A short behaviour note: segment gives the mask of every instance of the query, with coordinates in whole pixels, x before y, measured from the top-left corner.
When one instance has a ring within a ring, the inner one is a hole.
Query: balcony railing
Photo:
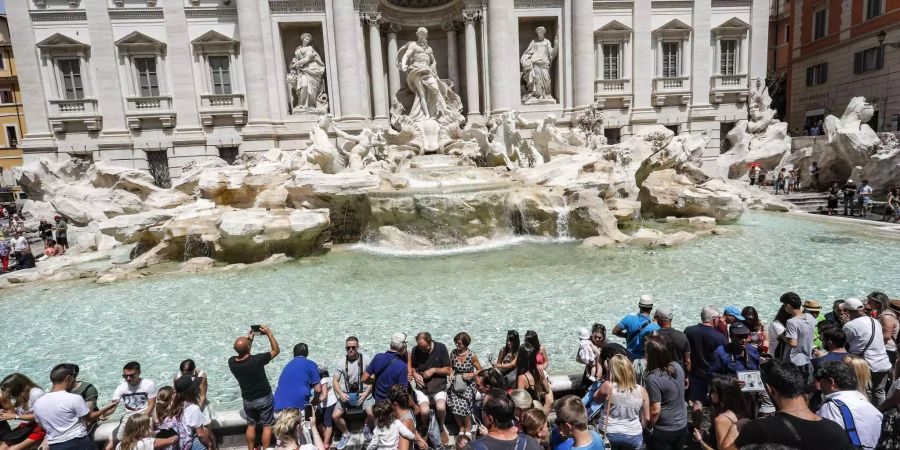
[[[243,109],[244,107],[243,102],[244,98],[243,94],[237,93],[233,94],[201,94],[201,109]]]
[[[50,100],[50,116],[80,116],[97,114],[98,108],[96,99],[77,99],[75,100]]]
[[[129,111],[138,112],[168,111],[172,109],[172,99],[168,96],[150,96],[146,97],[129,97],[126,99],[128,108]]]
[[[667,77],[663,78],[654,78],[654,92],[680,92],[689,90],[689,77]]]
[[[615,95],[632,92],[631,91],[630,79],[599,79],[595,81],[595,93],[598,95],[611,94]]]
[[[748,89],[747,78],[747,74],[739,74],[737,75],[716,75],[712,76],[712,87],[716,90],[741,90]]]

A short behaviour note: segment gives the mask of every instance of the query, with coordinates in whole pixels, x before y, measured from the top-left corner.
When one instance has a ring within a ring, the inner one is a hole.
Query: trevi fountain
[[[827,142],[795,151],[764,90],[750,89],[749,116],[727,135],[732,149],[715,159],[700,158],[708,137],[655,126],[614,145],[605,141],[603,108],[595,104],[570,120],[559,121],[552,114],[535,121],[512,109],[480,120],[464,119],[461,101],[452,84],[438,76],[424,27],[398,53],[396,63],[407,81],[392,98],[390,126],[345,130],[321,107],[328,97],[321,87],[326,68],[305,35],[286,76],[294,107],[319,116],[306,146],[242,154],[232,165],[214,157],[191,165],[164,190],[146,172],[102,162],[39,160],[19,170],[18,181],[30,198],[23,210],[32,231],[39,219],[60,215],[68,220],[71,247],[65,256],[39,261],[37,268],[0,276],[0,310],[8,337],[0,346],[3,372],[24,371],[42,380],[50,366],[61,361],[75,362],[104,395],[110,394],[122,362],[139,359],[147,377],[163,382],[188,356],[209,373],[214,409],[235,409],[240,397],[225,365],[232,339],[254,323],[268,323],[284,346],[307,341],[314,361],[330,361],[340,354],[344,335],[359,335],[366,352],[383,351],[393,331],[427,331],[445,343],[458,331],[467,330],[484,361],[502,345],[506,329],[536,329],[551,354],[551,373],[575,373],[575,330],[599,321],[609,326],[634,308],[639,294],[652,293],[658,304],[674,306],[676,327],[696,323],[701,305],[756,305],[765,321],[771,319],[782,291],[793,290],[824,303],[877,288],[897,293],[900,267],[879,262],[896,260],[897,241],[790,213],[792,206],[745,182],[748,163],[759,162],[771,170],[791,164],[848,165],[854,179],[867,177],[881,186],[898,179],[899,150],[895,140],[882,139],[864,124],[873,111],[862,98],[854,99],[844,116],[826,119]],[[525,105],[553,101],[546,68],[556,55],[555,43],[540,29],[521,59]]]

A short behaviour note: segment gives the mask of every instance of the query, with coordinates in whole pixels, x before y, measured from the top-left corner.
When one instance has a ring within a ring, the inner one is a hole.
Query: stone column
[[[519,65],[517,24],[514,12],[514,0],[491,0],[487,5],[489,63],[490,79],[491,113],[499,113],[520,106],[520,86],[518,73]]]
[[[447,42],[448,73],[448,77],[453,83],[457,91],[459,90],[459,68],[457,40],[457,23],[454,21],[449,21],[442,24],[442,29],[446,32]]]
[[[397,64],[398,53],[397,34],[401,29],[400,24],[391,23],[386,24],[387,41],[387,57],[389,86],[388,101],[391,102],[394,95],[401,89],[400,74]]]
[[[635,0],[633,6],[633,43],[630,56],[632,67],[630,71],[632,75],[633,106],[635,109],[650,108],[653,89],[652,83],[655,76],[655,59],[662,51],[658,44],[656,48],[657,56],[653,56],[652,33],[651,24],[648,19],[651,13],[651,0]]]
[[[332,14],[334,25],[336,61],[337,65],[329,73],[337,75],[340,100],[340,113],[341,117],[362,118],[362,111],[361,102],[363,95],[359,74],[354,70],[359,64],[355,29],[359,29],[358,15],[354,10],[352,1],[344,0],[332,0],[326,4],[331,5]],[[335,68],[344,68],[342,71]]]
[[[465,25],[466,76],[466,91],[468,111],[469,116],[480,115],[480,99],[479,80],[477,39],[475,29],[475,23],[480,17],[480,11],[474,10],[468,10],[462,12]]]
[[[111,23],[108,12],[108,4],[106,0],[83,0],[91,44],[91,62],[90,66],[98,68],[97,72],[89,74],[92,81],[91,90],[98,101],[98,107],[103,117],[103,127],[102,134],[117,133],[127,133],[122,89],[117,70],[114,69],[118,66]],[[24,55],[31,55],[31,51]]]
[[[710,83],[712,74],[715,73],[712,54],[714,47],[710,47],[710,38],[711,34],[710,25],[711,0],[694,0],[692,24],[693,29],[690,41],[690,46],[685,45],[684,63],[691,63],[690,78],[692,90],[691,102],[693,106],[706,106],[710,104]]]
[[[374,102],[374,118],[379,119],[384,119],[388,117],[388,102],[385,90],[385,78],[383,56],[381,41],[380,27],[381,13],[368,13],[364,17],[369,27],[369,36],[371,75],[371,85]]]
[[[593,59],[594,51],[593,46],[594,42],[593,35],[593,1],[573,1],[572,36],[573,64],[574,110],[582,110],[594,102],[594,82]]]
[[[21,146],[27,154],[31,146],[45,147],[54,145],[49,123],[47,98],[42,84],[41,69],[41,62],[36,55],[35,51],[36,41],[34,30],[29,11],[30,2],[22,1],[11,1],[7,6],[9,17],[12,19],[8,21],[10,34],[16,38],[12,40],[13,53],[17,55],[16,66],[25,116],[27,124],[27,130],[19,130],[23,135]],[[26,163],[31,162],[26,156]],[[49,78],[45,72],[44,79]]]
[[[162,4],[165,18],[167,47],[166,56],[167,63],[165,67],[172,72],[167,75],[173,80],[194,80],[192,58],[186,17],[183,2],[166,1]],[[194,82],[174,82],[167,93],[173,97],[174,108],[177,112],[176,121],[177,131],[196,130],[201,130],[199,115],[197,94]]]
[[[261,22],[259,10],[261,3],[249,1],[237,1],[238,24],[245,81],[245,100],[248,111],[248,124],[271,124],[269,97],[267,78],[267,67],[265,63]]]

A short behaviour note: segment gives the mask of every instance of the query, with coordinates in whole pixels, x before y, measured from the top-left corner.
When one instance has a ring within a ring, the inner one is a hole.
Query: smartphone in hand
[[[253,332],[255,334],[262,334],[261,325],[251,325],[251,332]]]

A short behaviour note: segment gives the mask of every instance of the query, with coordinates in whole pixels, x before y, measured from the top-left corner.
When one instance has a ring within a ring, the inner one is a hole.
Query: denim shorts
[[[607,433],[607,438],[613,448],[620,448],[624,449],[627,448],[636,449],[640,448],[643,443],[643,434],[631,435],[616,433]]]
[[[270,393],[268,396],[263,397],[249,401],[244,400],[243,405],[243,416],[247,421],[249,425],[259,425],[270,426],[275,423],[274,408],[274,402],[273,397]]]

